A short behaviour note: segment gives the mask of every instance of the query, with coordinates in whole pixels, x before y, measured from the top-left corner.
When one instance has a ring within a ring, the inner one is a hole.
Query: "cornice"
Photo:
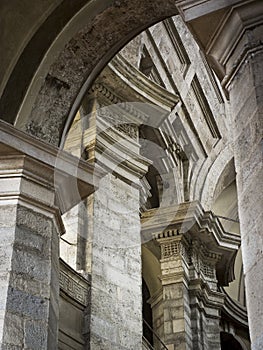
[[[242,2],[242,0],[177,0],[176,5],[180,13],[186,22],[191,21],[195,19],[209,14],[220,10],[237,4]]]
[[[166,90],[166,89],[154,82],[146,76],[135,67],[128,62],[124,57],[119,54],[109,63],[109,69],[122,81],[127,85],[128,100],[130,100],[130,95],[135,96],[140,99],[141,102],[150,103],[162,108],[164,112],[170,112],[175,106],[179,101],[179,97],[176,95]]]
[[[89,95],[91,96],[95,94],[97,101],[99,105],[98,114],[105,109],[107,113],[114,112],[116,117],[121,113],[123,122],[127,121],[129,124],[133,123],[139,126],[139,125],[144,124],[148,125],[150,124],[157,127],[161,122],[167,115],[167,111],[166,111],[158,106],[151,103],[149,103],[142,98],[138,98],[138,95],[133,98],[132,94],[129,94],[129,98],[122,97],[118,94],[117,90],[110,85],[114,83],[110,81],[113,78],[106,74],[101,82],[96,82],[89,91]],[[125,91],[127,87],[124,82],[119,81],[115,87],[118,85],[120,90]],[[116,118],[113,118],[112,117],[113,123]],[[114,80],[116,77],[114,75]]]
[[[88,152],[89,153],[93,154],[93,161],[105,170],[119,177],[129,184],[140,189],[142,185],[140,179],[145,175],[148,170],[148,167],[152,162],[139,154],[139,145],[136,140],[133,139],[117,129],[108,124],[106,120],[101,119],[97,121],[97,132],[95,141],[91,144],[87,141],[85,145],[85,134],[84,137],[84,143]],[[88,129],[87,134],[88,136]]]
[[[223,293],[218,291],[212,290],[211,289],[207,283],[206,283],[201,279],[195,279],[190,282],[189,287],[189,292],[191,300],[190,305],[193,306],[193,304],[200,304],[201,301],[203,304],[199,309],[203,309],[203,305],[206,306],[205,307],[205,311],[207,315],[214,317],[219,318],[220,318],[220,314],[219,313],[216,317],[214,311],[216,309],[221,310],[224,303],[225,297]],[[209,308],[212,308],[212,314],[210,315],[209,314]],[[197,300],[195,300],[195,297],[197,297]]]
[[[91,165],[86,162],[63,151],[52,145],[35,138],[19,130],[7,123],[0,121],[0,156],[7,161],[9,156],[16,159],[16,163],[13,162],[12,170],[17,165],[17,170],[21,169],[23,176],[29,181],[34,181],[43,186],[53,188],[56,195],[56,204],[62,213],[68,210],[94,191],[98,187],[100,179],[105,173],[101,170],[96,169]]]
[[[253,1],[247,0],[231,8],[222,19],[207,45],[205,49],[206,54],[211,58],[217,67],[217,71],[223,80],[222,85],[226,86],[236,73],[249,54],[260,49],[262,50],[262,35],[253,37],[248,35],[246,36],[247,31],[252,30],[256,27],[263,24],[263,2],[258,0]]]
[[[163,208],[152,209],[143,213],[141,218],[142,232],[144,234],[150,233],[154,239],[154,237],[171,240],[179,234],[184,235],[188,240],[195,241],[199,241],[204,247],[202,251],[208,259],[217,260],[217,275],[219,283],[226,286],[234,277],[234,266],[235,256],[240,244],[240,236],[232,233],[225,232],[218,219],[214,216],[212,212],[205,212],[199,201],[181,203],[180,205]]]
[[[248,328],[248,320],[246,307],[242,305],[238,302],[234,300],[228,295],[224,289],[225,288],[220,287],[220,292],[224,294],[225,298],[225,300],[223,308],[224,313],[229,317],[236,322],[240,323],[244,327]]]

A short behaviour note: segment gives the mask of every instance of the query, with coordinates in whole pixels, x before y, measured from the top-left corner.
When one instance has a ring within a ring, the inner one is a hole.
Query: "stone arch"
[[[57,146],[64,128],[69,127],[82,99],[83,95],[101,70],[116,53],[130,40],[144,29],[159,21],[178,13],[175,2],[171,0],[165,1],[126,1],[111,1],[95,0],[86,6],[85,11],[91,10],[92,14],[88,20],[81,15],[81,10],[78,14],[80,22],[78,26],[79,30],[68,38],[64,38],[64,47],[59,53],[55,51],[55,57],[44,74],[44,78],[34,77],[42,80],[41,84],[33,94],[30,104],[24,113],[20,110],[19,116],[16,121],[17,126],[38,137]],[[111,31],[105,23],[109,23],[109,19]],[[53,53],[49,51],[49,58]]]
[[[220,182],[222,182],[224,177],[227,176],[227,174],[224,175],[224,171],[227,170],[232,173],[234,164],[233,161],[233,151],[231,145],[227,145],[222,151],[215,160],[208,172],[204,182],[200,197],[202,204],[206,210],[211,210],[212,205],[216,195],[220,186]]]
[[[232,335],[232,334],[226,332],[222,332],[220,333],[221,343],[221,349],[224,350],[247,350],[247,347],[245,346],[240,338],[240,337]]]

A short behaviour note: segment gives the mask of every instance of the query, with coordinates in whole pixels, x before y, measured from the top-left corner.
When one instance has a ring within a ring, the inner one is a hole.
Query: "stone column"
[[[246,290],[247,307],[252,350],[263,349],[263,280],[262,276],[263,264],[263,234],[262,230],[263,224],[262,210],[263,206],[263,160],[262,154],[263,116],[262,112],[263,104],[263,47],[262,42],[263,22],[262,18],[263,10],[263,2],[258,0],[248,2],[242,1],[231,8],[220,23],[206,48],[208,55],[212,57],[212,61],[222,79],[222,85],[228,93],[230,102],[230,121],[231,126],[229,137],[233,141],[237,183],[238,205],[242,245],[241,244]]]
[[[4,123],[0,123],[0,207],[1,213],[0,236],[0,349],[7,349],[56,350],[57,346],[59,311],[58,307],[59,291],[59,238],[64,228],[60,217],[62,206],[65,210],[70,203],[63,200],[65,187],[70,186],[69,180],[72,174],[66,172],[73,164],[74,157],[61,154],[61,163],[56,165],[58,154],[57,149],[33,138]],[[86,174],[88,179],[92,180],[90,171],[92,167],[87,165]],[[92,192],[93,186],[88,185],[88,190],[86,194]],[[84,181],[80,181],[79,185],[84,189],[85,185]],[[58,171],[58,176],[55,180],[55,171]],[[79,197],[83,196],[80,191]],[[96,173],[94,179],[96,183]]]
[[[237,176],[237,185],[239,216],[242,242],[242,251],[246,289],[247,308],[251,341],[253,350],[263,349],[263,280],[262,276],[263,264],[263,234],[262,230],[263,224],[262,210],[263,206],[263,145],[262,141],[263,129],[263,48],[262,41],[263,23],[262,19],[263,7],[262,1],[253,1],[237,7],[233,9],[219,31],[212,50],[225,71],[225,78],[223,82],[229,93],[232,127],[230,136],[233,140],[235,161]]]
[[[187,257],[188,244],[182,235],[171,235],[161,234],[158,239],[161,249],[161,269],[162,273],[161,278],[163,289],[164,336],[164,340],[169,349],[186,350],[192,349],[191,311],[190,306],[190,300],[188,288],[188,283],[189,279],[188,272],[188,255]]]
[[[218,281],[216,275],[216,265],[222,259],[221,255],[212,251],[211,252],[205,244],[194,238],[191,244],[190,255],[191,264],[189,271],[190,278],[189,289],[192,326],[193,349],[198,350],[221,350],[220,337],[220,311],[223,305],[224,299],[224,295],[218,291]]]
[[[211,212],[204,212],[199,202],[186,202],[172,207],[153,209],[143,214],[142,219],[143,234],[152,232],[160,246],[161,281],[163,289],[162,300],[158,299],[158,313],[153,314],[161,318],[160,314],[163,310],[163,331],[157,328],[153,319],[155,329],[164,341],[169,350],[220,350],[220,310],[223,306],[224,296],[218,289],[218,285],[227,285],[233,278],[233,259],[240,243],[240,239],[237,235],[225,232]]]
[[[59,255],[58,246],[61,229],[59,218],[59,213],[52,204],[54,203],[54,190],[50,187],[47,169],[38,162],[18,154],[13,154],[5,151],[5,155],[1,151],[0,172],[1,176],[0,187],[0,202],[1,216],[0,233],[1,237],[0,250],[0,277],[1,281],[0,288],[1,301],[0,328],[0,349],[57,349],[58,323],[58,316],[59,312],[58,305],[59,290],[58,277],[59,270],[58,259]]]
[[[263,135],[263,50],[262,39],[263,25],[253,29],[245,31],[242,40],[243,58],[229,86],[229,90],[231,107],[234,139],[235,162],[237,175],[238,204],[242,243],[241,247],[243,259],[246,290],[247,307],[251,340],[253,350],[259,350],[263,348],[263,280],[262,276],[263,264],[263,218],[262,214],[263,202],[263,143],[262,139]]]
[[[110,120],[116,120],[118,115],[112,114],[110,109],[98,112],[92,116],[90,127],[84,134],[84,143],[88,160],[95,163],[109,173],[101,180],[99,190],[88,198],[88,233],[87,250],[91,252],[90,259],[87,263],[87,271],[91,273],[91,306],[90,329],[90,350],[115,350],[142,349],[142,301],[141,252],[141,234],[139,210],[140,206],[140,179],[147,171],[149,164],[148,160],[139,155],[138,131],[136,126],[122,125],[121,121],[115,126],[110,125]],[[119,113],[125,113],[125,110],[119,110]]]

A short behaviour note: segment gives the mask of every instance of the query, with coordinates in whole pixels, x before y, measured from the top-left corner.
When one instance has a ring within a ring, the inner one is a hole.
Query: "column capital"
[[[2,178],[5,179],[5,186],[0,188],[0,193],[5,199],[10,198],[22,199],[29,203],[34,201],[34,205],[40,206],[54,210],[58,210],[63,213],[75,205],[94,191],[98,187],[99,181],[104,173],[88,163],[60,150],[56,147],[46,143],[18,130],[12,126],[0,120],[0,173]],[[23,184],[20,182],[22,178]]]

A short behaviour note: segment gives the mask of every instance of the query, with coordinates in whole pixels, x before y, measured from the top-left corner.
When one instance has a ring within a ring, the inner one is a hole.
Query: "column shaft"
[[[92,280],[91,303],[90,346],[92,350],[123,349],[140,349],[142,345],[141,284],[141,251],[139,205],[139,189],[133,187],[111,174],[109,174],[101,181],[99,190],[93,196],[93,201],[90,200],[89,208],[90,220],[93,216],[92,261],[91,266]]]
[[[1,160],[0,171],[1,175],[0,186],[0,207],[1,213],[0,234],[1,238],[0,243],[0,296],[0,339],[1,349],[20,349],[24,348],[40,350],[57,349],[58,323],[58,313],[59,283],[58,279],[59,269],[59,252],[58,248],[59,230],[55,209],[51,204],[54,199],[54,190],[38,179],[30,171],[31,165],[39,170],[41,164],[26,164],[27,159],[22,155],[17,158],[12,157]]]
[[[242,251],[246,289],[246,295],[250,332],[252,344],[252,349],[262,349],[263,343],[263,301],[262,297],[263,283],[262,275],[263,263],[263,234],[262,230],[263,222],[262,212],[263,204],[263,161],[262,157],[263,113],[263,47],[257,51],[248,55],[233,80],[230,87],[230,102],[231,102],[235,152],[235,160],[237,175],[237,183],[240,226],[241,224]],[[255,32],[260,29],[258,27]],[[253,37],[251,31],[250,36]]]

